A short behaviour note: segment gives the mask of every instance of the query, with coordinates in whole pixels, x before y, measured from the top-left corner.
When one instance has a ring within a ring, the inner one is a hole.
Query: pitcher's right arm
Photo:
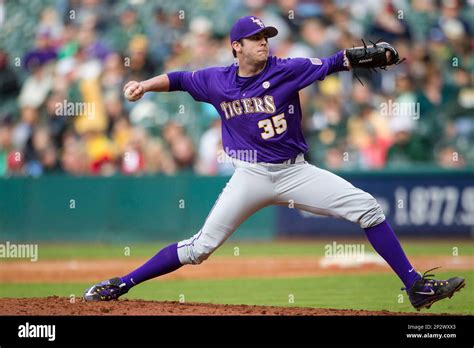
[[[201,70],[193,71],[178,71],[160,75],[144,81],[131,81],[125,84],[123,91],[127,99],[131,101],[137,101],[147,92],[160,92],[183,91],[188,92],[196,101],[209,102],[210,97],[208,85],[213,73],[213,67]]]
[[[137,81],[130,81],[124,86],[123,90],[124,94],[128,100],[132,101],[136,101],[140,99],[146,92],[168,92],[169,90],[170,82],[167,74],[162,74],[147,80],[139,82]]]

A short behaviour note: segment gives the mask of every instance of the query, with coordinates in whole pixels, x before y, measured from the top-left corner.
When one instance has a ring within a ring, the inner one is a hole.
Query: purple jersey
[[[187,91],[195,100],[212,104],[220,114],[222,121],[222,140],[224,151],[231,157],[246,160],[240,154],[247,156],[254,152],[253,160],[259,162],[278,163],[306,152],[308,147],[304,139],[301,125],[302,115],[298,91],[318,80],[322,80],[329,74],[347,69],[344,65],[343,50],[328,58],[292,58],[282,59],[270,55],[263,71],[256,75],[244,78],[237,75],[237,66],[215,67],[189,72],[182,71],[169,73],[170,91]]]

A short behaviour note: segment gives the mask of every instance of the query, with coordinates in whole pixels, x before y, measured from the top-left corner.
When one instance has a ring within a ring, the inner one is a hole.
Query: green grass
[[[129,257],[149,258],[169,243],[157,242],[148,243],[140,243],[116,244],[111,245],[105,244],[39,244],[39,260],[58,259],[108,259],[124,257],[126,251],[130,252]],[[215,252],[215,256],[233,256],[237,246],[240,256],[291,256],[295,255],[304,256],[324,256],[325,245],[332,244],[333,240],[323,241],[277,242],[240,242],[229,240],[219,249]],[[401,241],[404,249],[408,255],[443,255],[448,256],[453,254],[453,248],[457,248],[458,255],[474,255],[474,242],[465,240],[459,241]],[[365,239],[348,241],[340,238],[334,240],[338,243],[364,243],[366,251],[374,251]]]
[[[184,294],[186,302],[208,302],[212,303],[310,307],[323,308],[383,310],[413,312],[404,292],[400,291],[401,283],[393,273],[360,275],[339,275],[297,278],[258,279],[252,278],[217,280],[191,280],[149,281],[133,289],[126,297],[132,299],[136,298],[163,301],[178,301],[180,294]],[[39,244],[39,261],[51,259],[61,260],[78,259],[118,259],[124,257],[124,247],[130,247],[130,257],[149,258],[168,243],[131,243],[127,245],[75,244]],[[214,255],[219,256],[233,256],[237,246],[240,256],[279,256],[306,255],[323,256],[326,244],[332,244],[333,240],[289,242],[240,242],[229,240]],[[63,296],[80,296],[89,283],[26,284],[0,283],[0,297],[41,297],[54,295]],[[474,270],[468,271],[436,273],[438,279],[445,279],[451,276],[460,275],[466,277],[467,287],[450,300],[441,301],[432,307],[429,313],[453,313],[474,314]],[[465,240],[451,241],[418,241],[401,241],[408,256],[431,255],[451,256],[455,246],[460,256],[474,256],[474,242]],[[335,238],[337,243],[365,243],[367,252],[373,250],[364,239],[348,241],[341,238]],[[403,294],[404,303],[398,303],[400,293]],[[289,295],[294,295],[294,303],[289,303]]]
[[[204,302],[213,303],[308,307],[346,309],[387,310],[401,312],[415,312],[407,300],[405,292],[400,291],[401,283],[393,274],[369,274],[371,275],[333,276],[276,279],[256,279],[196,280],[150,281],[136,287],[123,298],[165,301],[178,301],[182,293],[186,302]],[[72,284],[10,284],[2,283],[0,287],[0,297],[41,297],[55,295],[69,297],[72,293],[76,296],[81,296],[83,290],[90,284],[86,283]],[[474,271],[462,271],[460,272],[446,272],[437,274],[437,279],[445,279],[459,274],[466,278],[467,287],[457,294],[450,300],[444,300],[435,304],[428,313],[445,313],[474,314],[474,295],[473,291],[474,277]],[[294,296],[294,303],[289,303],[290,294]],[[403,303],[398,303],[400,294],[403,294]]]

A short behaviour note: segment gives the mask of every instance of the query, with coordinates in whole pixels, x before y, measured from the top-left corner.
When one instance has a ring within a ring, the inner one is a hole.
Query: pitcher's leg
[[[280,176],[276,184],[279,204],[282,205],[294,204],[296,208],[314,213],[320,215],[342,218],[358,224],[363,228],[367,228],[378,224],[385,220],[384,214],[380,206],[373,196],[366,192],[354,186],[344,179],[330,172],[306,163],[293,166]]]
[[[200,231],[190,239],[169,245],[160,251],[143,265],[125,276],[113,278],[94,285],[86,290],[83,297],[87,301],[106,301],[115,299],[128,292],[130,288],[140,283],[176,270],[186,264],[199,264],[208,258],[237,228],[243,222],[256,211],[271,203],[274,196],[273,187],[270,176],[256,170],[245,168],[237,168],[234,174],[216,201]]]
[[[233,176],[220,195],[201,229],[192,238],[178,242],[178,255],[179,259],[182,264],[199,264],[205,260],[221,245],[222,245],[243,222],[254,213],[260,209],[270,204],[274,195],[273,188],[273,184],[269,176],[252,169],[244,168],[237,168]]]
[[[411,265],[390,225],[386,222],[382,209],[373,196],[362,190],[357,188],[342,178],[330,172],[308,164],[303,164],[286,178],[282,177],[277,186],[280,192],[279,201],[287,203],[292,200],[296,208],[322,215],[340,217],[358,224],[365,230],[367,237],[374,248],[388,263],[408,289],[420,277]]]

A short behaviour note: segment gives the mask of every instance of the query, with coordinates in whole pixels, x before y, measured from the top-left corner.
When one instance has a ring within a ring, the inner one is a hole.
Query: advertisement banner
[[[340,175],[356,186],[373,195],[382,207],[386,216],[398,235],[415,236],[469,236],[474,234],[474,177],[472,173],[405,174],[390,174],[346,175]],[[277,233],[279,237],[304,237],[334,235],[359,235],[363,232],[357,224],[335,218],[319,216],[296,209],[285,207],[278,207],[278,229]]]

